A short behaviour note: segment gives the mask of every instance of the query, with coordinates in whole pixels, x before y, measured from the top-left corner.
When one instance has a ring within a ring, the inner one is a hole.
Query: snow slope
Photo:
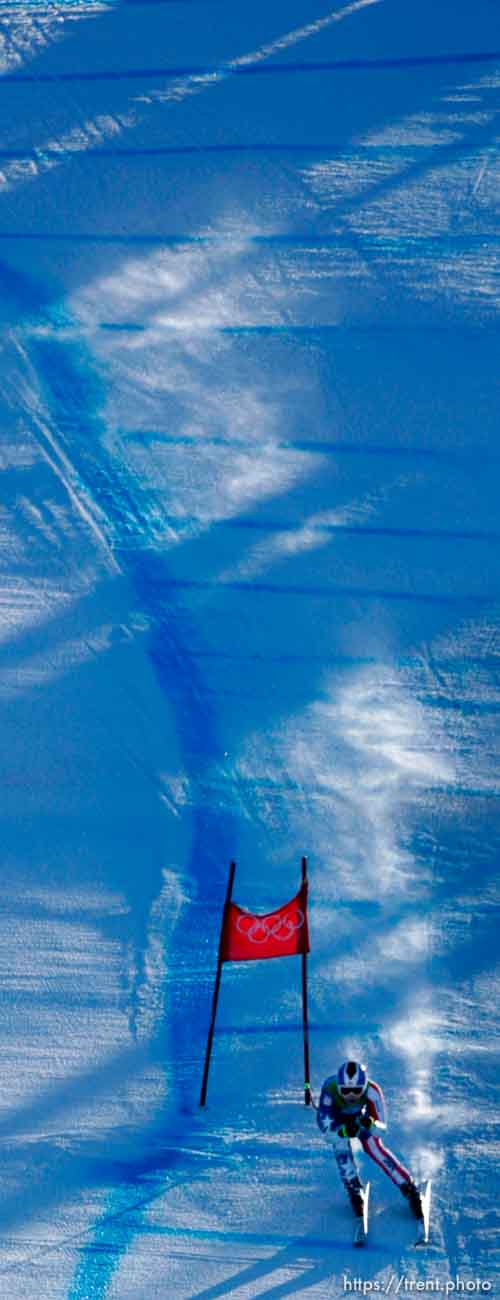
[[[404,6],[395,0],[231,6],[219,0],[41,4],[1,4],[1,470],[2,921],[0,1279],[8,1300],[128,1300],[343,1296],[354,1277],[385,1292],[431,1282],[483,1292],[495,1280],[496,978],[498,819],[498,440],[496,436],[499,46],[493,3]],[[229,858],[238,860],[234,898],[254,911],[268,911],[296,892],[302,852],[309,855],[311,1051],[314,1087],[349,1053],[365,1058],[388,1096],[391,1144],[419,1176],[435,1179],[433,1245],[416,1257],[409,1213],[388,1181],[372,1170],[372,1231],[369,1251],[352,1256],[350,1216],[328,1152],[302,1099],[299,965],[295,960],[225,967],[207,1109],[197,1106]]]

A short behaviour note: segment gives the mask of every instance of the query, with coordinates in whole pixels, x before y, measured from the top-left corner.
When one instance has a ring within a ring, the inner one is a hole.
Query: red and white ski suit
[[[370,1079],[367,1090],[361,1099],[345,1102],[338,1093],[335,1076],[331,1076],[323,1083],[317,1115],[317,1122],[325,1137],[332,1146],[342,1180],[348,1189],[358,1190],[361,1184],[351,1145],[351,1140],[340,1131],[349,1117],[370,1117],[372,1125],[366,1128],[361,1127],[356,1135],[366,1153],[387,1175],[400,1188],[413,1182],[410,1172],[384,1144],[380,1135],[386,1128],[386,1108],[383,1094],[379,1085]]]

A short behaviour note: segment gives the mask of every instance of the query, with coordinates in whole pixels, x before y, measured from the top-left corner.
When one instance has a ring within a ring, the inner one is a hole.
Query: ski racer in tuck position
[[[419,1191],[410,1173],[384,1144],[379,1135],[386,1130],[386,1112],[383,1094],[378,1084],[367,1077],[366,1067],[357,1062],[349,1061],[341,1065],[336,1075],[329,1076],[323,1083],[317,1113],[317,1122],[327,1141],[331,1144],[342,1181],[347,1191],[355,1216],[361,1218],[363,1213],[363,1188],[351,1146],[351,1139],[357,1137],[364,1150],[399,1188],[417,1219],[422,1219],[422,1203]]]

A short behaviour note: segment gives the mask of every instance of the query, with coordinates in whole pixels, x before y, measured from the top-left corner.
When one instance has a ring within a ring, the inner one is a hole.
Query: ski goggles
[[[365,1087],[361,1086],[351,1086],[341,1085],[339,1088],[340,1095],[344,1098],[350,1097],[359,1098],[362,1096],[365,1091]]]

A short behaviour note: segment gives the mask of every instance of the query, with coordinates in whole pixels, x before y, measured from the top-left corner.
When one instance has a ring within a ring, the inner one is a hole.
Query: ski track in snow
[[[248,87],[230,73],[310,41],[315,59],[392,50],[407,39],[393,6],[362,0],[314,18],[299,1],[280,15],[248,14],[229,57],[215,9],[177,7],[179,58],[201,38],[217,70],[127,98],[127,90],[22,92],[27,124],[41,141],[28,163],[12,117],[14,158],[3,167],[5,283],[1,457],[5,488],[0,519],[0,691],[4,713],[4,837],[0,1126],[4,1140],[0,1267],[12,1297],[127,1300],[304,1295],[316,1300],[345,1295],[344,1274],[389,1287],[391,1277],[493,1277],[492,1144],[489,1101],[495,1070],[490,1021],[498,985],[495,969],[498,699],[497,469],[490,397],[496,347],[497,76],[434,70],[430,81],[336,83],[334,114],[341,147],[319,159],[200,164],[163,171],[106,174],[91,149],[126,133],[133,141],[249,138],[296,130],[315,141],[332,103],[321,89],[297,111],[297,89]],[[304,850],[311,870],[311,1036],[314,1087],[344,1055],[365,1055],[390,1101],[390,1142],[418,1177],[435,1179],[433,1246],[416,1259],[411,1221],[390,1185],[373,1171],[370,1248],[352,1260],[350,1215],[310,1111],[301,1106],[299,971],[288,962],[226,967],[206,1113],[197,1100],[227,862],[237,856],[237,901],[262,912],[292,894]],[[140,34],[129,7],[84,6],[68,32],[73,6],[58,6],[38,19],[35,7],[4,16],[6,68],[25,58],[62,70],[82,44],[86,66],[99,65],[99,30],[129,66],[129,41],[157,43],[159,7],[143,7]],[[188,238],[141,250],[132,240],[138,222],[153,236],[160,229]],[[63,237],[87,224],[96,245],[50,242],[56,216]],[[38,196],[30,266],[8,232],[30,230]],[[429,8],[423,27],[438,49],[443,33]],[[491,14],[480,4],[475,21],[490,34]]]

